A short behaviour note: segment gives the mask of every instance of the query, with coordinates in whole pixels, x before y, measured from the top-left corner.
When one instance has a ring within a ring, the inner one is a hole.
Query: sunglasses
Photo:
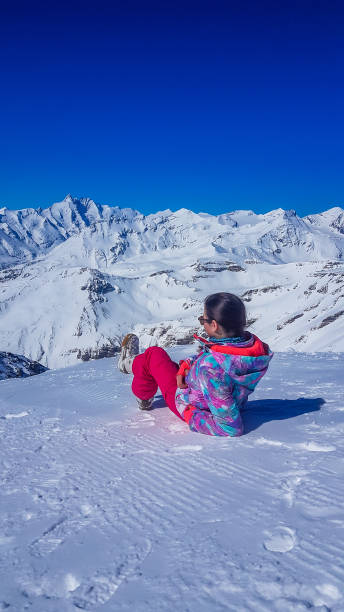
[[[210,323],[211,323],[212,320],[209,319],[204,317],[205,316],[200,316],[199,315],[198,320],[202,326],[205,322]]]

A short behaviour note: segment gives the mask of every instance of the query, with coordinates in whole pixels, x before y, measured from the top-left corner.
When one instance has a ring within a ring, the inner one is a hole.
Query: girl
[[[123,341],[118,366],[122,372],[134,374],[132,389],[141,409],[151,409],[155,393],[159,387],[168,406],[177,416],[186,422],[191,430],[210,435],[223,436],[240,436],[243,432],[243,425],[240,411],[245,405],[248,397],[266,372],[273,354],[267,345],[254,335],[244,331],[246,320],[245,306],[239,297],[229,293],[218,293],[207,296],[204,303],[204,314],[198,318],[209,339],[195,336],[201,345],[199,353],[179,364],[174,363],[162,348],[154,346],[139,354],[139,341],[136,335],[128,334]]]

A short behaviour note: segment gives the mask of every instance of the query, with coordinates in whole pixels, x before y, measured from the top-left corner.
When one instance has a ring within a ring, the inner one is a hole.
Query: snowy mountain
[[[98,222],[112,223],[119,221],[128,222],[137,213],[129,209],[125,210],[98,205],[88,198],[78,200],[68,195],[62,202],[56,203],[46,209],[26,209],[15,211],[4,208],[0,209],[0,261],[4,267],[19,261],[31,261],[76,234]]]
[[[337,207],[320,214],[299,218],[294,211],[275,210],[263,215],[248,211],[236,211],[216,216],[182,209],[174,213],[168,210],[145,216],[134,210],[100,205],[87,198],[79,199],[68,197],[46,209],[0,210],[0,290],[1,294],[0,349],[23,354],[50,367],[65,366],[79,360],[113,355],[118,351],[123,334],[132,329],[141,336],[142,346],[158,343],[164,346],[191,341],[194,331],[201,331],[197,321],[205,295],[222,290],[239,294],[246,301],[250,329],[268,341],[275,350],[319,351],[344,350],[344,211]]]
[[[0,388],[0,468],[1,490],[0,534],[0,610],[19,612],[172,612],[344,612],[343,552],[344,502],[343,487],[344,457],[343,453],[344,411],[342,388],[342,360],[338,354],[278,354],[243,412],[245,435],[239,438],[213,437],[191,432],[157,397],[149,413],[140,411],[130,390],[131,377],[120,374],[113,359],[89,362],[24,379],[2,381]],[[191,347],[175,347],[168,350],[174,360],[188,357]]]

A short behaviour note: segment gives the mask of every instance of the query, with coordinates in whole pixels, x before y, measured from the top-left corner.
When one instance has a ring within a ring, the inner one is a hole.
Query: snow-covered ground
[[[238,439],[209,437],[193,433],[165,407],[162,398],[157,397],[153,412],[139,412],[130,390],[131,377],[122,375],[115,368],[116,358],[93,361],[25,379],[13,379],[0,382],[1,488],[0,529],[0,610],[43,612],[73,612],[84,610],[152,612],[273,611],[344,611],[344,512],[344,403],[342,391],[343,354],[281,354],[276,354],[270,368],[244,413],[246,435]],[[169,351],[175,358],[190,354],[190,347],[178,347]]]

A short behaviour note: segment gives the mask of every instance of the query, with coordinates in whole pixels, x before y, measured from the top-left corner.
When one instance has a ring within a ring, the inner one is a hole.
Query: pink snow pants
[[[132,368],[134,376],[132,384],[132,390],[135,396],[142,400],[150,399],[154,396],[159,388],[169,409],[181,419],[184,420],[177,410],[175,402],[175,395],[177,387],[176,379],[176,375],[179,368],[178,364],[172,361],[166,351],[159,347],[154,346],[149,348],[143,353],[135,357]]]

